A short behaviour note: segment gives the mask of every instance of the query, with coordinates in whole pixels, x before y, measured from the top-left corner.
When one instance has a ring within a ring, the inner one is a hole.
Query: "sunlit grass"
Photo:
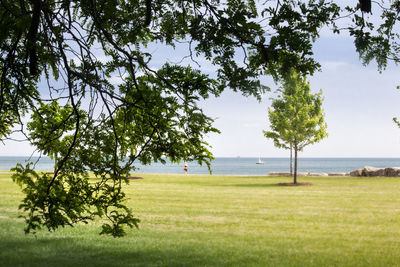
[[[288,187],[275,185],[281,182],[289,182],[291,178],[188,175],[141,175],[144,180],[133,180],[125,189],[129,197],[129,204],[141,220],[140,230],[130,230],[126,237],[118,239],[98,235],[101,223],[96,222],[71,228],[65,228],[52,233],[41,231],[35,236],[23,234],[24,222],[18,216],[22,214],[17,208],[22,196],[18,187],[10,179],[11,173],[0,172],[0,266],[75,266],[79,265],[94,266],[294,266],[393,266],[400,265],[400,178],[300,178],[300,182],[311,182],[313,186]]]

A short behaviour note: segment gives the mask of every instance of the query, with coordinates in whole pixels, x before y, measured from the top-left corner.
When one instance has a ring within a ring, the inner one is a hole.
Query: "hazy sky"
[[[325,100],[324,105],[329,136],[319,143],[306,147],[300,156],[311,157],[400,157],[400,130],[391,119],[396,116],[400,117],[400,90],[395,89],[400,83],[397,67],[391,66],[380,75],[375,65],[364,67],[359,61],[351,38],[343,36],[334,36],[324,33],[315,45],[315,57],[322,65],[322,71],[309,78],[312,90],[316,92],[322,89]],[[264,137],[262,131],[268,129],[269,125],[267,111],[270,102],[269,98],[273,96],[272,92],[264,96],[261,103],[252,98],[245,98],[239,93],[234,93],[228,90],[220,97],[211,99],[201,103],[205,113],[216,119],[215,126],[221,131],[220,135],[211,135],[206,138],[212,146],[212,151],[217,158],[221,156],[234,157],[287,157],[289,151],[275,148],[272,142]],[[33,150],[27,143],[7,142],[6,145],[0,144],[0,155],[29,155]],[[274,90],[278,87],[267,78],[262,81]],[[205,63],[206,71],[212,72],[210,65]],[[174,51],[178,56],[181,51]]]

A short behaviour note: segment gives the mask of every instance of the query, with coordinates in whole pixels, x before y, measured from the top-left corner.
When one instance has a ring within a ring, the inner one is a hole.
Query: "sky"
[[[323,105],[329,136],[318,143],[308,146],[298,156],[303,157],[400,157],[400,129],[394,123],[392,119],[396,116],[400,117],[400,91],[395,86],[400,85],[399,68],[391,65],[382,73],[378,72],[376,65],[372,64],[366,67],[362,65],[355,50],[351,37],[326,35],[316,42],[314,51],[316,59],[322,64],[322,71],[309,78],[312,92],[317,92],[321,89],[323,93],[324,101]],[[269,129],[267,111],[274,93],[267,93],[261,102],[235,94],[227,91],[221,98],[211,100],[205,105],[205,109],[213,117],[217,118],[215,124],[217,128],[221,130],[221,134],[207,137],[214,155],[218,157],[287,157],[290,151],[275,148],[272,141],[265,138],[262,131]],[[273,91],[279,87],[273,83],[266,81]]]
[[[395,116],[400,117],[400,91],[395,87],[400,84],[399,67],[391,65],[380,74],[375,64],[364,66],[360,62],[354,47],[353,41],[350,37],[343,35],[339,36],[322,32],[321,37],[314,45],[315,59],[321,63],[323,70],[308,78],[313,92],[323,91],[325,116],[328,127],[329,136],[318,143],[308,146],[298,156],[303,157],[393,157],[400,158],[400,130],[392,120]],[[265,138],[262,131],[269,129],[267,112],[271,102],[270,98],[274,96],[273,92],[267,93],[260,102],[251,97],[245,97],[238,93],[227,90],[220,97],[208,99],[200,104],[206,114],[215,119],[214,126],[220,130],[221,134],[212,134],[206,137],[206,141],[212,146],[211,150],[215,157],[288,157],[289,151],[275,148],[272,141]],[[29,144],[10,141],[0,145],[0,156],[20,156],[31,155],[33,148]],[[263,83],[271,87],[272,91],[278,88],[269,78],[262,78]],[[171,60],[180,58],[181,54],[179,48],[171,53]],[[203,64],[205,72],[213,72],[211,64]],[[159,53],[165,53],[162,49]]]

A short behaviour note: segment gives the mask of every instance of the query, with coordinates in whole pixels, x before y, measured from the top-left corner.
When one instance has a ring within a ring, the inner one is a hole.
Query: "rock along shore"
[[[323,173],[301,172],[297,172],[297,176],[301,177],[302,176],[316,177],[333,176],[338,177],[336,176],[341,176],[364,177],[400,177],[400,167],[378,168],[369,166],[365,166],[364,168],[355,170],[348,173],[343,172]],[[271,172],[267,175],[272,176],[291,176],[289,172]]]
[[[355,170],[350,172],[349,175],[355,177],[400,177],[400,167],[399,167],[378,168],[369,166],[365,166],[364,168]]]
[[[298,171],[297,176],[301,177],[302,176],[318,177],[331,176],[348,176],[349,174],[344,172],[326,173],[321,173],[303,172],[299,172]],[[289,172],[271,172],[267,175],[272,176],[291,176]]]

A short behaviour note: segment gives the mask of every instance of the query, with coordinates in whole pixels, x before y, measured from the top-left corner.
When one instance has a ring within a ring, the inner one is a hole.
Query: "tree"
[[[305,146],[318,142],[327,136],[326,130],[327,126],[324,120],[324,115],[322,107],[322,92],[315,94],[310,94],[310,86],[305,77],[303,77],[293,69],[282,81],[282,88],[278,89],[281,94],[275,99],[274,99],[268,112],[268,116],[270,121],[270,131],[264,131],[264,135],[274,141],[274,145],[280,148],[290,149],[294,149],[294,184],[297,184],[297,167],[298,151],[302,151]]]
[[[331,24],[336,32],[335,21],[340,15],[341,10],[335,3],[315,0],[303,1],[288,0],[268,1],[258,11],[254,0],[209,1],[205,0],[126,0],[120,1],[98,0],[34,0],[24,1],[2,0],[0,4],[0,141],[12,138],[14,132],[20,132],[42,154],[57,158],[54,174],[37,173],[30,165],[16,167],[14,180],[21,185],[26,195],[21,207],[28,212],[26,233],[44,226],[53,231],[60,226],[73,225],[77,222],[91,220],[98,216],[106,216],[110,223],[104,224],[102,233],[123,236],[123,225],[137,226],[138,221],[124,203],[125,197],[122,187],[127,175],[137,161],[147,164],[153,161],[164,161],[165,156],[174,162],[193,160],[209,165],[212,156],[203,138],[205,134],[218,131],[212,125],[213,120],[202,112],[196,103],[213,95],[217,96],[226,88],[259,98],[267,90],[259,83],[259,76],[265,74],[278,79],[292,67],[305,75],[318,70],[319,64],[313,58],[312,45],[323,26]],[[185,49],[186,55],[175,63],[152,53],[160,47]],[[198,60],[199,56],[216,66],[216,75],[206,75]],[[87,171],[92,171],[97,180],[89,180]]]
[[[123,184],[128,182],[127,176],[137,161],[147,165],[153,161],[165,162],[165,156],[173,162],[192,160],[209,165],[212,156],[203,138],[207,133],[218,131],[212,125],[213,120],[202,112],[196,103],[213,95],[217,96],[226,88],[241,92],[246,96],[260,97],[266,90],[259,82],[259,75],[266,73],[278,77],[289,66],[294,66],[304,73],[312,73],[320,66],[312,58],[312,42],[321,27],[333,17],[332,11],[336,6],[322,2],[300,5],[294,1],[285,1],[273,8],[266,7],[260,19],[254,0],[220,1],[196,0],[192,1],[174,0],[159,1],[151,0],[112,1],[104,0],[70,1],[38,0],[22,1],[2,0],[0,7],[0,141],[12,138],[14,132],[20,132],[41,154],[57,158],[54,174],[41,173],[34,170],[32,165],[16,166],[13,179],[22,187],[25,197],[20,207],[26,211],[26,233],[45,227],[52,231],[61,226],[72,226],[78,222],[86,222],[103,215],[110,221],[103,225],[102,233],[120,236],[124,234],[123,225],[137,226],[139,221],[125,203]],[[187,51],[180,63],[172,63],[167,57],[155,59],[162,62],[155,64],[152,53],[155,47],[183,48]],[[200,55],[218,68],[214,77],[204,74],[197,60]],[[89,179],[89,170],[95,176],[96,180]],[[286,21],[290,22],[284,27],[280,26]]]

